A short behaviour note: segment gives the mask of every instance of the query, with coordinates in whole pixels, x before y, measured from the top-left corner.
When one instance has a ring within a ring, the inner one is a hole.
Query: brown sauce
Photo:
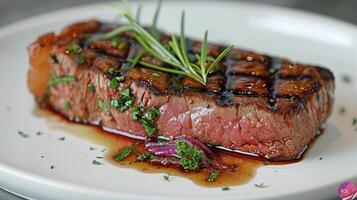
[[[225,166],[235,166],[234,168],[223,171],[215,182],[210,182],[206,179],[210,174],[208,170],[202,170],[198,172],[187,172],[175,166],[166,166],[145,162],[136,162],[136,154],[132,154],[125,159],[119,162],[114,160],[113,156],[124,147],[131,146],[140,140],[137,140],[104,131],[98,127],[90,125],[85,125],[68,121],[64,118],[50,111],[37,108],[33,111],[37,117],[44,118],[51,129],[64,131],[81,138],[88,140],[97,145],[101,145],[108,150],[105,156],[105,161],[115,166],[123,168],[130,168],[145,173],[155,173],[170,174],[170,176],[177,176],[192,180],[196,184],[207,187],[220,187],[238,185],[246,183],[254,177],[258,167],[262,166],[265,162],[261,160],[220,150],[215,150],[218,158]],[[140,152],[144,151],[142,143],[135,148]]]

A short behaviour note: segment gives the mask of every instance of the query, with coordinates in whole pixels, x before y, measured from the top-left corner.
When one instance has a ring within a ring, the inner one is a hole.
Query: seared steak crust
[[[187,77],[178,76],[138,66],[130,67],[130,62],[138,53],[140,46],[131,38],[130,33],[125,33],[115,38],[115,44],[109,39],[88,40],[88,34],[96,35],[111,30],[112,26],[93,20],[69,25],[57,35],[50,33],[42,36],[29,46],[31,68],[29,72],[29,88],[40,105],[50,107],[71,120],[99,125],[112,132],[128,133],[132,136],[141,138],[145,137],[145,130],[140,123],[131,119],[130,109],[123,112],[111,106],[110,100],[120,98],[120,91],[129,86],[136,106],[143,106],[147,109],[157,105],[161,114],[154,123],[158,129],[156,134],[168,136],[189,135],[211,145],[268,158],[272,160],[289,160],[298,158],[319,132],[320,127],[330,115],[333,103],[334,78],[331,72],[327,69],[311,65],[297,64],[285,59],[275,58],[240,49],[234,49],[222,61],[214,74],[209,76],[207,85],[202,85]],[[74,81],[60,82],[50,87],[46,84],[51,76],[62,77],[73,77]],[[200,53],[200,42],[188,39],[187,44],[190,54]],[[216,57],[223,50],[224,46],[212,44],[208,46],[209,56]],[[115,76],[124,76],[125,80],[119,83],[118,88],[109,88],[110,82]],[[74,54],[68,51],[68,44],[78,44],[81,48],[80,52]],[[160,65],[166,64],[145,54],[141,59]],[[109,110],[105,111],[97,106],[99,101],[105,103]],[[167,35],[161,34],[161,42],[167,42]]]

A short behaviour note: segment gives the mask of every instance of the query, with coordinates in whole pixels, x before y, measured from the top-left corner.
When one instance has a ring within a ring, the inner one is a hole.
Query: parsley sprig
[[[204,153],[199,149],[194,146],[190,145],[187,142],[179,140],[177,141],[176,142],[176,150],[177,154],[179,157],[180,158],[179,163],[185,170],[195,170],[199,169],[200,165],[201,162],[204,155]]]

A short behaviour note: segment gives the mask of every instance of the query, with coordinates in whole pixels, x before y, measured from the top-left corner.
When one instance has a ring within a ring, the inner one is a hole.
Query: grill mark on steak
[[[99,99],[107,103],[111,99],[118,99],[122,88],[130,87],[134,98],[134,106],[145,105],[147,109],[156,106],[160,108],[161,114],[155,124],[158,128],[158,134],[169,136],[190,135],[210,145],[224,147],[233,150],[258,155],[274,160],[288,160],[298,158],[314,138],[322,123],[326,121],[332,110],[334,85],[334,78],[331,72],[325,68],[291,62],[286,60],[239,49],[232,50],[222,61],[216,71],[210,75],[206,86],[196,82],[187,77],[170,74],[138,66],[131,68],[129,60],[133,59],[141,48],[131,37],[129,32],[115,38],[126,43],[126,48],[115,48],[108,39],[102,39],[88,42],[85,34],[98,34],[112,29],[114,25],[91,21],[72,25],[64,29],[59,35],[49,34],[41,37],[29,47],[31,66],[29,73],[29,86],[40,105],[47,105],[72,120],[98,124],[108,130],[127,132],[137,137],[145,137],[145,132],[141,124],[131,119],[129,110],[122,112],[108,105],[110,112],[106,113],[100,110],[97,105]],[[77,81],[67,84],[57,84],[47,91],[40,87],[47,87],[42,84],[52,73],[58,76],[74,75]],[[67,45],[73,42],[79,44],[83,50],[79,53],[87,58],[85,63],[77,63],[76,56],[66,52]],[[188,38],[187,45],[190,58],[196,53],[200,53],[200,42]],[[210,56],[215,57],[223,50],[224,45],[210,44],[207,49]],[[108,86],[112,77],[125,75],[125,80],[119,83],[118,89],[112,89]],[[148,55],[143,55],[141,59],[162,66],[166,64]],[[72,104],[71,110],[65,110],[62,105],[66,100]],[[41,77],[44,81],[33,81],[39,70],[43,72]],[[160,32],[160,40],[167,43],[168,36]],[[93,84],[94,92],[88,91],[87,84]]]

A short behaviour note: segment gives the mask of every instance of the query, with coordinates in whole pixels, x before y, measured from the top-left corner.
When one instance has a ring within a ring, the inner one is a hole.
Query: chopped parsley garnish
[[[157,129],[153,124],[152,122],[155,117],[160,114],[160,113],[159,109],[155,106],[153,106],[146,114],[140,117],[140,109],[136,107],[132,109],[132,113],[131,111],[132,117],[135,121],[136,120],[140,119],[140,122],[143,126],[148,136],[152,136],[152,135]]]
[[[275,68],[270,68],[269,71],[270,74],[273,74],[279,70]]]
[[[171,174],[165,174],[163,177],[164,180],[169,182],[171,179]]]
[[[75,77],[73,76],[60,76],[52,75],[47,84],[47,88],[48,86],[49,88],[55,85],[62,83],[70,83],[75,81]]]
[[[171,85],[174,90],[177,91],[181,92],[183,90],[183,86],[180,81],[181,80],[176,77],[172,77],[171,80]]]
[[[94,84],[93,83],[89,83],[87,86],[87,87],[90,92],[94,92],[95,90]]]
[[[56,140],[63,141],[65,140],[65,137],[61,137]]]
[[[217,171],[211,171],[210,176],[209,174],[208,180],[209,182],[213,182],[218,178],[219,174],[219,172]]]
[[[110,111],[106,104],[101,100],[99,98],[98,103],[98,105],[100,109],[104,111],[105,113],[109,113]]]
[[[92,151],[94,151],[96,149],[93,147],[88,148]]]
[[[355,117],[353,117],[352,122],[353,127],[354,126],[357,125],[357,118]]]
[[[352,82],[352,78],[348,75],[347,74],[343,74],[342,76],[341,74],[341,78],[344,83],[351,83]]]
[[[161,143],[169,141],[169,138],[168,138],[164,136],[157,136],[157,140],[160,144]]]
[[[231,189],[228,187],[223,187],[222,189],[223,191],[227,191]]]
[[[39,136],[44,134],[40,131],[39,131],[37,132],[36,133],[37,136]]]
[[[52,165],[51,164],[50,169],[54,169],[55,167],[56,166]]]
[[[147,120],[143,118],[141,118],[140,121],[144,128],[146,133],[147,133],[148,136],[152,136],[153,133],[157,130],[155,126],[150,122]]]
[[[92,161],[92,165],[101,165],[102,163],[98,161],[94,160]]]
[[[75,54],[77,54],[81,51],[81,47],[77,44],[76,43],[72,43],[68,45],[67,48],[68,52]]]
[[[111,45],[114,49],[115,48],[118,46],[118,42],[116,38],[114,38],[109,41],[111,41]]]
[[[345,107],[342,107],[339,109],[339,113],[342,115],[346,113],[346,108]]]
[[[78,64],[82,64],[86,62],[87,58],[83,55],[80,54],[76,56],[76,61],[77,59]]]
[[[144,153],[138,156],[137,159],[139,161],[144,161],[150,157],[150,154],[148,152],[144,152]]]
[[[132,151],[133,151],[133,147],[131,146],[127,147],[124,148],[115,155],[114,158],[116,161],[120,161],[124,159],[128,156],[129,156]]]
[[[130,97],[130,88],[126,88],[121,91],[121,95],[126,97]]]
[[[98,156],[95,158],[99,159],[103,159],[105,157]]]
[[[159,109],[155,106],[151,107],[151,108],[148,113],[147,113],[142,117],[146,120],[149,120],[150,121],[154,119],[154,118],[160,114],[160,113]]]
[[[118,49],[122,50],[126,47],[126,43],[123,41],[121,41],[117,46]]]
[[[122,112],[123,112],[129,108],[132,104],[133,103],[133,99],[130,96],[130,89],[128,88],[121,90],[121,95],[119,99],[118,100],[114,99],[110,100],[110,103],[113,107],[118,109]]]
[[[28,138],[29,136],[29,135],[22,131],[18,131],[18,135],[24,138]]]
[[[176,140],[176,152],[179,157],[180,158],[179,163],[184,169],[189,170],[195,170],[199,169],[204,153],[200,150],[193,146],[188,144],[187,142],[178,140],[177,142]]]
[[[261,183],[259,184],[255,184],[254,183],[255,187],[260,188],[265,188],[270,187],[264,184],[265,183]]]
[[[114,77],[110,80],[109,85],[109,86],[111,89],[115,89],[119,86],[118,85],[119,82],[124,80],[126,78],[123,76],[116,76],[118,77]]]

